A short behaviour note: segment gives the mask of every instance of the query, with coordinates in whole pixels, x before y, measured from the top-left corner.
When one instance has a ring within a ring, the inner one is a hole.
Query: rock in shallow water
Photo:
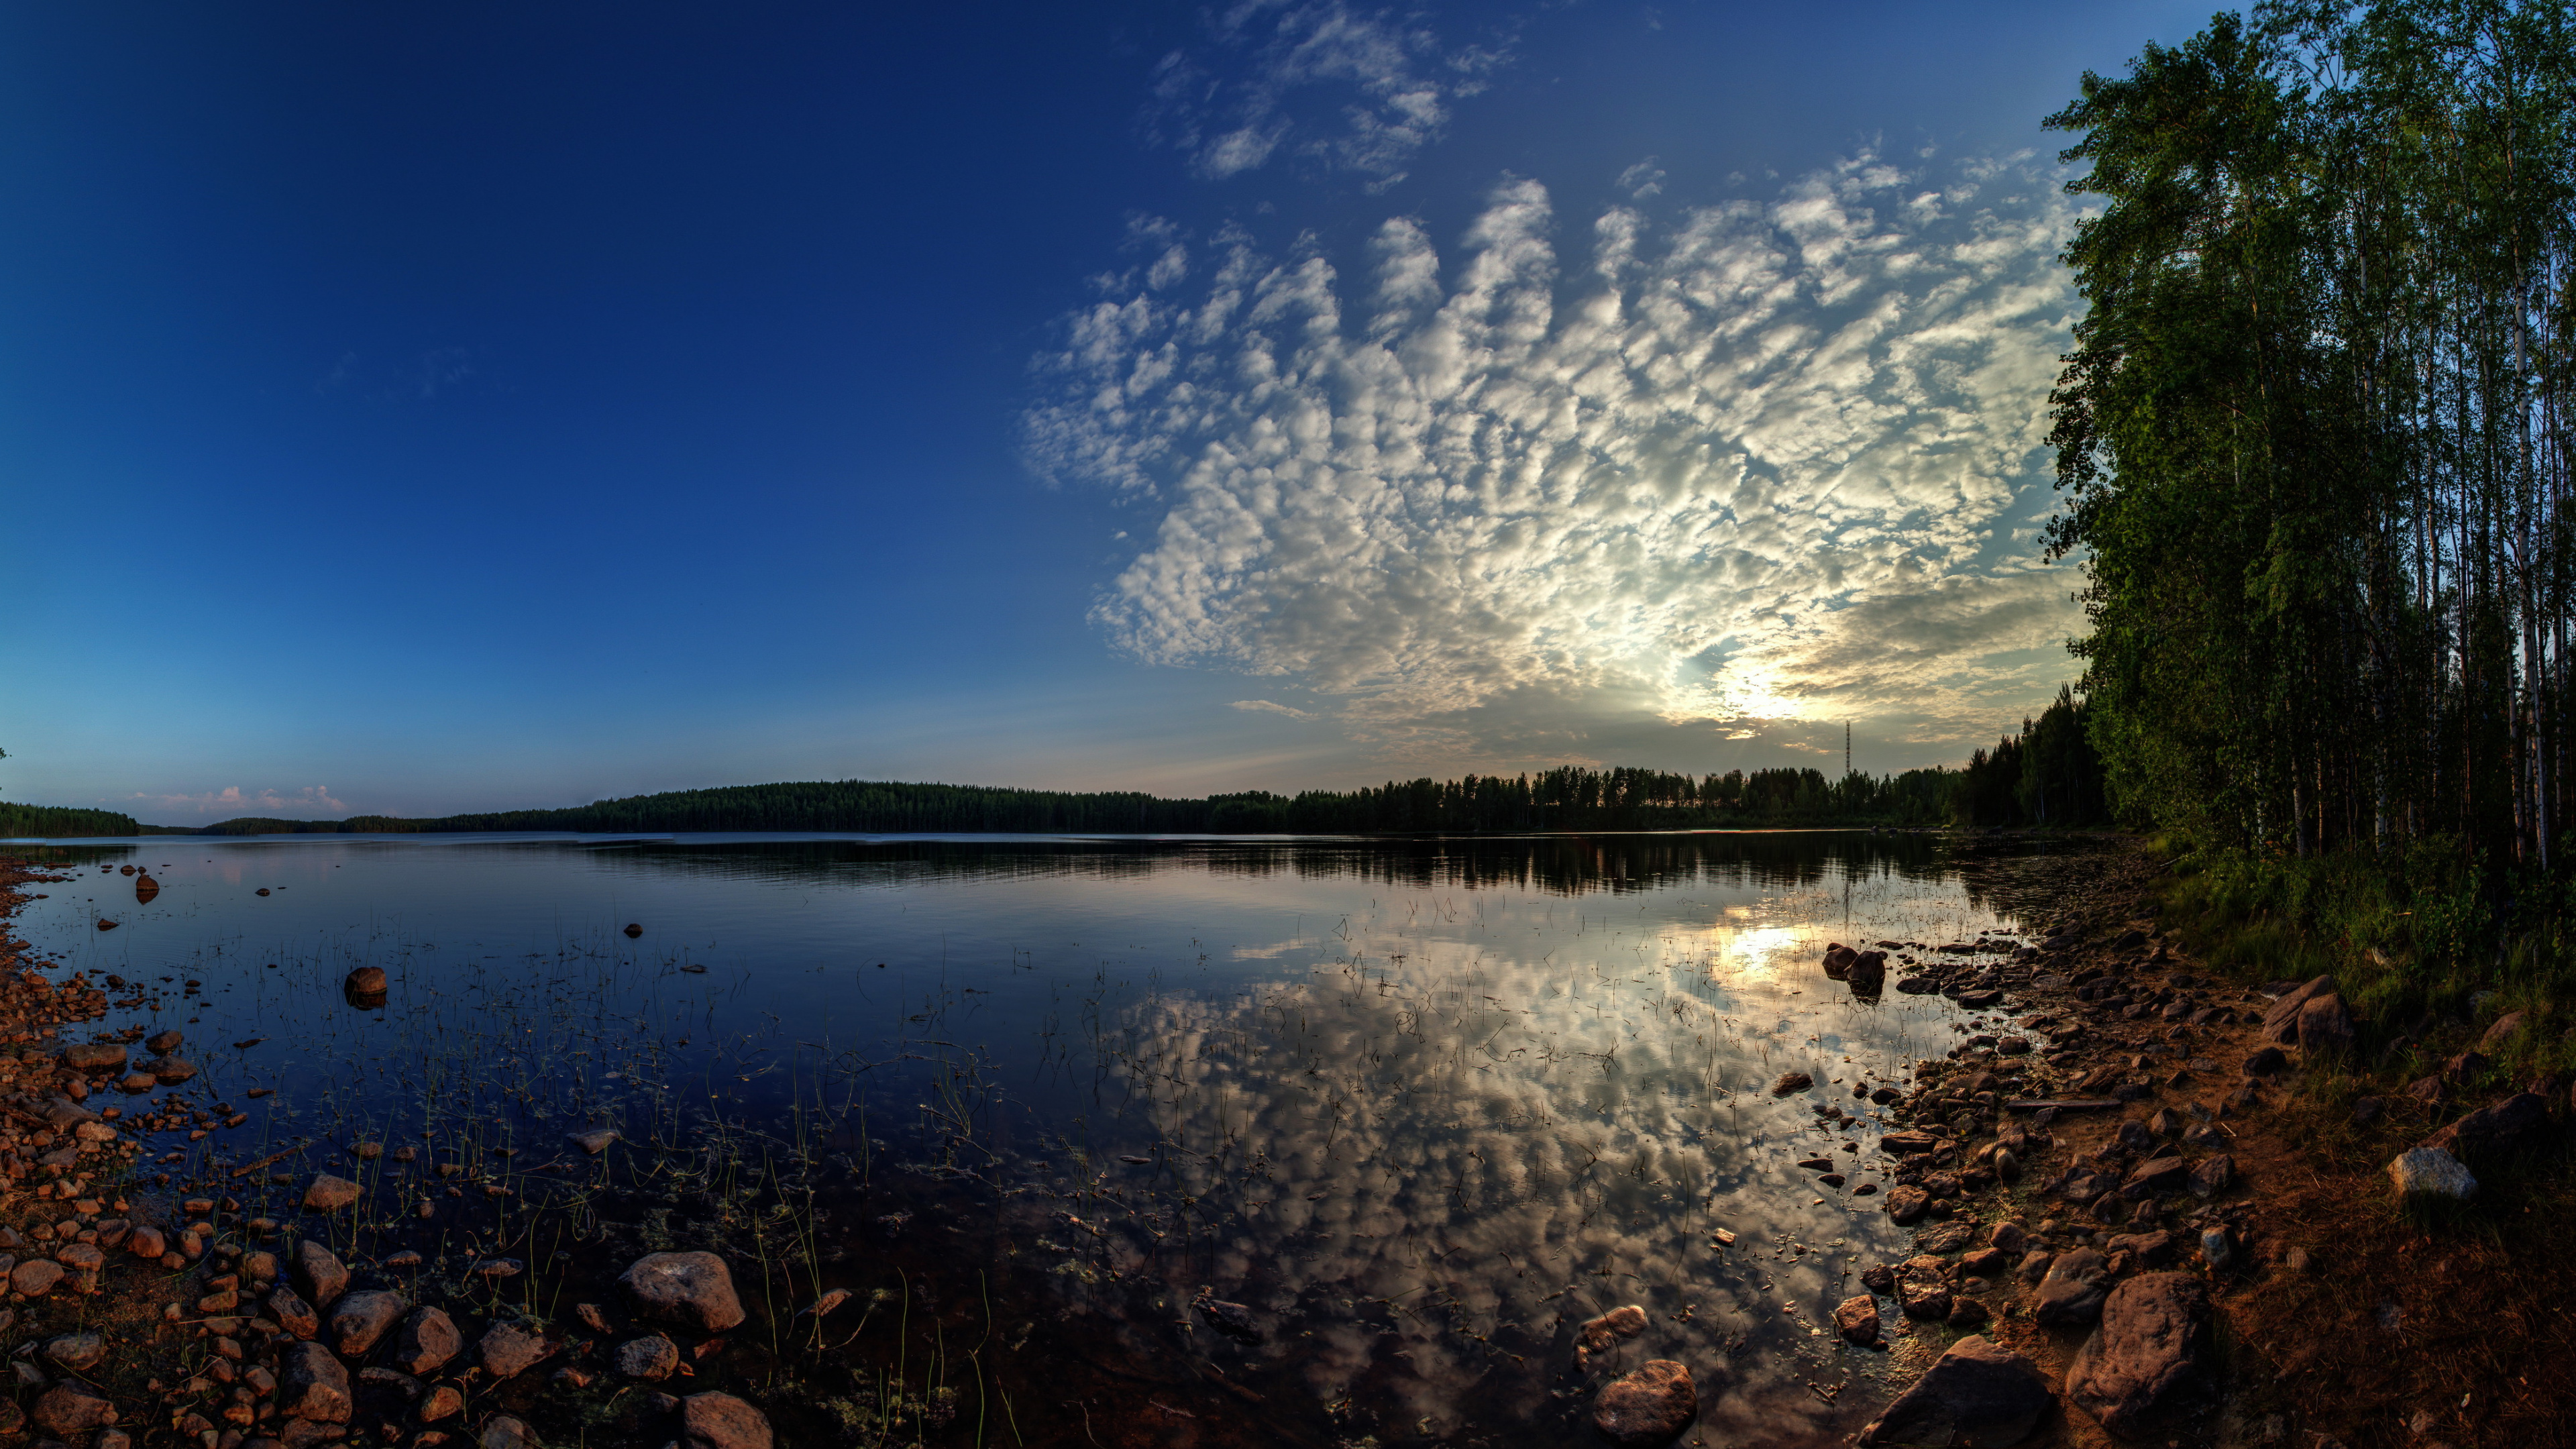
[[[308,1187],[301,1202],[307,1211],[334,1212],[353,1205],[360,1195],[359,1185],[352,1181],[328,1174],[317,1174]]]
[[[1969,1449],[2001,1449],[2025,1439],[2053,1404],[2055,1397],[2031,1360],[1975,1334],[1957,1341],[1922,1377],[1861,1433],[1863,1445],[1965,1446]]]
[[[711,1252],[652,1253],[634,1262],[618,1281],[632,1309],[641,1316],[680,1323],[706,1333],[722,1332],[740,1325],[746,1317],[723,1261]]]
[[[1593,1407],[1593,1422],[1603,1436],[1623,1449],[1660,1449],[1678,1437],[1697,1416],[1696,1390],[1687,1367],[1671,1360],[1651,1360],[1635,1371],[1604,1386]]]

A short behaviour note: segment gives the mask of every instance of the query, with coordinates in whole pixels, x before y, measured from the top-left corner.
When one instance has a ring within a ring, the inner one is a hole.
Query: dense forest
[[[130,815],[91,809],[43,806],[0,802],[0,838],[32,837],[134,836],[143,830]]]
[[[2072,187],[2101,201],[2065,254],[2088,305],[2056,397],[2054,440],[2065,501],[2050,546],[2090,561],[2085,687],[2111,799],[2123,814],[2186,827],[2205,839],[2308,855],[2346,844],[2443,839],[2488,862],[2548,864],[2570,803],[2570,642],[2576,607],[2576,516],[2570,513],[2571,267],[2576,267],[2576,50],[2565,5],[2508,3],[2265,4],[2244,18],[2223,14],[2181,48],[2148,47],[2123,78],[2091,76],[2051,126],[2081,134],[2064,158],[2092,169]]]
[[[2106,821],[2100,766],[2086,741],[2087,706],[2063,691],[2055,705],[1991,748],[1976,751],[1964,769],[1928,768],[1884,777],[1855,772],[1835,782],[1816,769],[1780,768],[1697,776],[1646,769],[1562,767],[1532,774],[1397,781],[1350,791],[1248,792],[1179,799],[1124,792],[1087,793],[866,781],[780,783],[652,794],[561,809],[496,812],[418,819],[372,816],[318,822],[245,817],[201,828],[143,827],[145,833],[257,834],[551,831],[588,833],[792,831],[1106,833],[1458,833],[1822,825],[1950,826],[2089,825]]]

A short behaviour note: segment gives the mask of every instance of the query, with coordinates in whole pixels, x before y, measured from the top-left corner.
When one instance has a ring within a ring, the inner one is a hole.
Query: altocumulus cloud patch
[[[2070,572],[2037,566],[2026,524],[2045,505],[2046,396],[2078,302],[2053,259],[2076,216],[2051,173],[2016,160],[1902,167],[1867,154],[1794,182],[1772,201],[1564,218],[1538,182],[1507,179],[1446,253],[1414,219],[1387,218],[1362,256],[1266,255],[1249,234],[1161,239],[1158,261],[1067,321],[1064,347],[1041,360],[1052,390],[1027,418],[1032,458],[1050,475],[1096,482],[1161,515],[1149,545],[1100,597],[1093,617],[1115,643],[1143,659],[1286,677],[1341,701],[1340,718],[1362,733],[1439,750],[1555,736],[1585,720],[1735,721],[1866,712],[1938,735],[1981,733],[2050,695],[2069,668],[2057,645],[2080,625]]]

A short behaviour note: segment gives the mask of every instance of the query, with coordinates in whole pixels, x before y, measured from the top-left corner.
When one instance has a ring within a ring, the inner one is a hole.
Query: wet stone
[[[1940,1258],[1918,1255],[1897,1266],[1895,1273],[1895,1295],[1904,1313],[1911,1318],[1933,1320],[1945,1319],[1951,1306],[1951,1294],[1946,1275],[1946,1266]]]
[[[1856,1346],[1871,1346],[1880,1342],[1881,1324],[1875,1297],[1867,1295],[1857,1295],[1843,1301],[1835,1310],[1834,1322],[1837,1333],[1846,1341]]]

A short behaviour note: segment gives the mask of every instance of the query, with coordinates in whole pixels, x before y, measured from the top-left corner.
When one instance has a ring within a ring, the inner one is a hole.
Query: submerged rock
[[[308,1187],[301,1202],[307,1211],[335,1212],[355,1204],[360,1196],[360,1186],[355,1182],[329,1174],[317,1174]]]
[[[1650,1360],[1637,1370],[1606,1385],[1595,1400],[1592,1421],[1605,1438],[1625,1449],[1660,1449],[1678,1437],[1696,1417],[1698,1405],[1692,1377],[1685,1365],[1669,1360]]]
[[[1576,1333],[1575,1358],[1579,1367],[1592,1356],[1606,1351],[1620,1342],[1636,1337],[1648,1325],[1648,1317],[1642,1306],[1625,1305],[1583,1323]]]

